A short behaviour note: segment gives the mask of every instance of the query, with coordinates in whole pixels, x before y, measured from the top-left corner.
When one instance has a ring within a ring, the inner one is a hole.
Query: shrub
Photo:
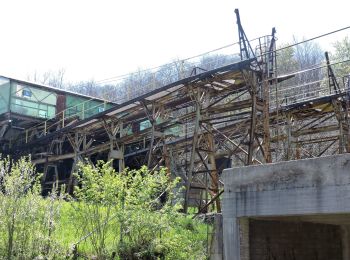
[[[180,212],[180,200],[174,192],[178,180],[170,180],[163,169],[157,172],[149,172],[145,166],[139,170],[128,170],[118,173],[111,167],[111,163],[100,162],[95,166],[81,163],[78,175],[79,186],[75,187],[74,198],[67,200],[63,192],[58,192],[55,186],[52,193],[46,199],[41,196],[40,174],[36,173],[35,169],[28,157],[15,161],[0,157],[0,259],[65,259],[72,249],[72,245],[78,246],[78,254],[88,258],[109,259],[113,256],[118,259],[205,259],[204,243],[207,234],[203,230],[204,225],[187,217]]]
[[[42,198],[40,192],[40,175],[36,174],[35,169],[29,158],[24,157],[15,162],[8,158],[0,159],[0,178],[1,182],[0,203],[0,235],[1,239],[0,246],[0,254],[1,258],[14,259],[12,258],[27,259],[31,259],[43,255],[49,257],[53,257],[60,251],[52,236],[54,229],[55,221],[58,214],[58,201],[56,198],[49,201]]]
[[[95,167],[88,164],[80,165],[78,177],[80,185],[76,189],[75,195],[78,201],[73,204],[81,222],[77,229],[84,225],[84,231],[88,235],[82,238],[90,240],[97,258],[104,259],[116,252],[121,259],[186,259],[191,258],[202,259],[204,250],[203,244],[198,237],[189,236],[190,232],[195,232],[195,226],[192,220],[179,213],[181,201],[173,191],[179,180],[170,180],[164,169],[151,173],[145,166],[138,170],[127,170],[120,173],[115,172],[110,163],[100,163]],[[106,241],[113,239],[113,246],[108,247]],[[178,248],[180,243],[184,243],[183,247]],[[186,223],[184,228],[180,221]]]

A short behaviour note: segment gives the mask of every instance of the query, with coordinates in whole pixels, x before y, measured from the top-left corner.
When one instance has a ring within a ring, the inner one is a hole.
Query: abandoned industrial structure
[[[43,174],[43,188],[49,190],[54,182],[66,185],[70,191],[74,182],[73,174],[79,162],[86,161],[93,164],[98,160],[114,159],[114,165],[119,171],[127,167],[135,168],[146,165],[153,170],[165,165],[170,176],[179,176],[185,185],[184,204],[185,211],[190,207],[197,207],[199,212],[205,212],[209,209],[220,213],[222,208],[220,196],[224,191],[224,183],[221,173],[226,168],[311,158],[350,152],[348,102],[349,77],[345,75],[335,75],[333,65],[326,54],[326,63],[285,75],[278,75],[275,29],[271,34],[249,42],[240,21],[239,13],[236,9],[239,37],[240,61],[207,71],[193,70],[193,74],[130,100],[118,104],[36,84],[0,76],[0,152],[15,157],[30,154],[33,162]],[[231,257],[226,255],[226,259],[251,259],[240,256]],[[302,76],[303,82],[294,83]],[[318,74],[317,80],[311,76]]]

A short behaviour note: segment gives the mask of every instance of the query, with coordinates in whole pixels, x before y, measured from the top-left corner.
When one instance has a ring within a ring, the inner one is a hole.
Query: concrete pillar
[[[240,260],[248,260],[250,259],[249,236],[249,219],[247,218],[240,218],[239,221],[240,239]]]
[[[223,239],[222,234],[223,236],[222,223],[222,214],[218,214],[214,216],[212,237],[210,249],[210,259],[213,260],[223,260]]]
[[[239,220],[235,217],[223,218],[223,219],[223,226],[225,227],[225,231],[223,236],[224,240],[224,259],[227,260],[240,260],[240,253],[239,224]]]
[[[234,218],[228,218],[223,220],[225,228],[229,227],[229,232],[224,231],[224,242],[225,240],[224,249],[224,258],[222,259],[229,260],[250,260],[249,247],[249,218],[238,218],[232,217]]]
[[[342,225],[341,228],[341,232],[342,248],[342,252],[343,260],[350,260],[350,226],[348,225]]]

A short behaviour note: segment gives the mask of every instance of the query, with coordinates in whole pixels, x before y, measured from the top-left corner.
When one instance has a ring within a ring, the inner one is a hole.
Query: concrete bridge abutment
[[[225,170],[223,179],[225,186],[223,201],[223,238],[225,259],[240,260],[260,259],[273,260],[283,259],[300,260],[314,260],[350,259],[350,153],[332,156],[305,160],[290,161],[264,165],[235,168]]]

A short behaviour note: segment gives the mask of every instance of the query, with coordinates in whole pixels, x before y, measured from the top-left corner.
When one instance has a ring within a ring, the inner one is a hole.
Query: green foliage
[[[350,41],[349,37],[346,37],[339,41],[336,41],[333,45],[335,50],[331,58],[338,62],[348,60],[350,59]],[[350,64],[349,62],[345,62],[336,67],[337,75],[344,76],[350,74]]]
[[[196,256],[195,260],[203,258],[203,243],[198,242],[198,237],[189,236],[189,233],[195,233],[195,227],[191,220],[185,221],[191,229],[186,229],[179,221],[186,218],[179,213],[180,206],[179,201],[173,191],[179,180],[169,180],[164,170],[150,173],[145,166],[139,170],[126,171],[119,173],[115,172],[109,163],[100,163],[95,167],[88,164],[80,165],[78,177],[80,186],[75,189],[76,202],[72,204],[76,213],[74,218],[83,221],[76,227],[89,235],[83,237],[84,240],[89,240],[93,247],[93,253],[100,259],[105,259],[116,251],[121,259],[158,259],[159,257],[167,259],[184,259]],[[178,247],[183,242],[183,246]]]
[[[290,43],[286,43],[278,47],[278,49],[282,49],[281,50],[277,52],[277,61],[278,71],[280,75],[283,75],[297,70],[298,68],[298,62],[296,58],[295,57],[295,49],[290,47],[286,47],[290,45]]]
[[[78,180],[79,186],[75,187],[74,195],[77,201],[71,204],[74,208],[75,214],[73,215],[74,219],[78,220],[76,224],[77,232],[81,235],[83,240],[88,238],[92,245],[94,252],[99,259],[105,259],[108,255],[108,251],[106,245],[106,241],[111,234],[113,221],[111,221],[112,213],[116,212],[115,209],[120,207],[117,205],[120,201],[124,190],[118,189],[123,186],[122,180],[110,165],[110,163],[105,163],[99,162],[97,166],[94,167],[88,164],[81,164],[79,167],[79,174],[75,174]]]
[[[100,163],[95,166],[87,164],[81,164],[77,176],[79,185],[75,189],[74,197],[69,200],[67,195],[57,195],[56,188],[46,199],[40,196],[40,176],[36,172],[29,158],[23,158],[16,162],[0,158],[0,176],[1,180],[0,205],[0,259],[65,259],[73,256],[73,247],[77,249],[78,255],[89,258],[110,259],[112,255],[116,255],[116,259],[205,259],[206,225],[187,217],[179,212],[181,201],[173,191],[179,180],[169,180],[164,170],[150,173],[145,166],[139,170],[126,171],[119,173],[112,168],[110,163]]]
[[[40,196],[40,183],[39,181],[40,175],[37,175],[33,166],[30,161],[30,158],[22,158],[16,162],[6,159],[0,159],[0,167],[2,188],[0,194],[0,257],[8,259],[18,258],[21,259],[30,259],[45,254],[48,258],[52,258],[59,251],[59,247],[53,240],[52,234],[54,229],[55,219],[58,207],[58,200],[56,199],[49,202]]]

